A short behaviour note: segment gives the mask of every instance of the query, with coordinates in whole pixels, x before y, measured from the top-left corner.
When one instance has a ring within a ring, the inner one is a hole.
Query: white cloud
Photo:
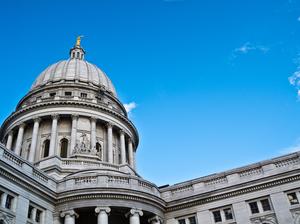
[[[295,72],[289,77],[288,78],[289,83],[296,88],[297,92],[298,99],[300,99],[300,54],[297,59],[294,60],[296,65],[297,65],[297,68]]]
[[[263,53],[267,53],[269,50],[269,48],[261,45],[254,45],[249,42],[247,42],[240,47],[235,49],[234,52],[240,54],[246,54],[250,52],[251,51],[258,51]]]
[[[137,105],[135,102],[130,102],[132,103],[124,104],[125,110],[129,113],[138,106]]]
[[[300,22],[300,15],[297,20]]]

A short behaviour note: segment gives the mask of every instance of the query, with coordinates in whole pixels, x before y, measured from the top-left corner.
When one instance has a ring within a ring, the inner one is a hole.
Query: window
[[[33,218],[30,216],[32,216],[32,212],[34,208],[33,206],[29,205],[28,213],[27,218],[29,219]]]
[[[189,217],[189,223],[192,224],[196,224],[196,218],[194,217]]]
[[[232,220],[233,218],[233,213],[231,208],[227,208],[222,211],[224,211],[225,219],[228,220]]]
[[[264,199],[260,201],[264,212],[266,211],[270,211],[271,209],[271,207],[268,199]]]
[[[42,211],[38,209],[37,208],[35,220],[38,224],[40,222],[41,218]]]
[[[7,195],[6,203],[5,204],[5,208],[10,209],[12,209],[12,204],[14,197],[10,195]]]
[[[258,199],[254,201],[249,202],[249,206],[252,214],[262,213],[264,212],[271,211],[272,209],[271,203],[269,198],[261,198],[263,199]]]
[[[68,140],[66,138],[62,138],[64,139],[61,139],[60,144],[61,148],[60,155],[61,158],[67,158],[68,148]]]
[[[221,212],[219,211],[214,211],[213,213],[215,223],[216,222],[222,222]]]
[[[50,141],[49,139],[46,139],[43,144],[44,151],[43,152],[43,158],[50,156],[49,155]]]
[[[258,207],[257,202],[253,202],[249,203],[249,204],[251,211],[251,213],[254,214],[259,213],[259,211]]]
[[[178,220],[178,223],[181,224],[186,224],[185,219],[182,219]]]
[[[300,203],[299,202],[296,192],[291,192],[293,193],[288,193],[287,196],[289,201],[291,205],[295,205]]]
[[[227,220],[232,220],[234,219],[233,212],[232,208],[230,207],[223,207],[225,208],[221,208],[217,210],[212,211],[213,218],[215,223],[224,222],[229,221]]]
[[[77,52],[77,58],[80,58],[80,54],[81,53]]]
[[[72,92],[65,92],[65,96],[72,96]]]
[[[178,224],[197,224],[196,216],[189,216],[187,217],[183,217],[179,219],[178,220]]]
[[[57,95],[55,94],[57,93],[53,92],[48,95],[51,97],[55,97]]]
[[[88,97],[87,93],[81,93],[81,98],[87,98]]]

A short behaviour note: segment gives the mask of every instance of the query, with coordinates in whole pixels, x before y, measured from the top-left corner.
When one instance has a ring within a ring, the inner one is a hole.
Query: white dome
[[[95,85],[101,88],[103,88],[110,93],[115,96],[117,95],[114,87],[111,81],[104,72],[97,67],[97,66],[90,63],[84,60],[76,58],[72,58],[72,59],[60,61],[52,65],[51,65],[40,74],[30,89],[33,90],[47,84],[59,82],[64,81],[72,82],[73,81],[86,83]]]

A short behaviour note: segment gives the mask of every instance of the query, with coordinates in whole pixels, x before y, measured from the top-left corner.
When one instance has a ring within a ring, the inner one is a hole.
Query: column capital
[[[120,136],[121,134],[125,135],[125,131],[122,129],[120,129],[119,132]]]
[[[11,131],[8,131],[8,135],[13,135],[14,131],[13,130],[9,130]]]
[[[110,122],[106,122],[105,126],[106,124],[106,127],[111,128],[113,127],[113,124]]]
[[[80,216],[73,210],[67,210],[69,211],[65,211],[61,212],[60,217],[63,218],[68,215],[71,216],[75,216],[75,218],[78,218]]]
[[[21,128],[25,128],[26,124],[27,123],[20,123],[17,125]]]
[[[101,213],[99,212],[103,211],[107,213],[110,213],[111,211],[110,207],[96,207],[95,209],[95,213]]]
[[[71,114],[72,119],[78,119],[79,118],[79,114],[74,113],[76,114]]]
[[[54,119],[58,120],[60,116],[59,114],[53,114],[51,115],[52,119]]]
[[[34,122],[38,122],[39,123],[42,119],[38,116],[34,117],[33,116],[33,120]]]
[[[90,119],[91,121],[96,122],[97,122],[97,117],[93,116],[91,116]]]
[[[148,219],[148,221],[150,224],[155,223],[163,223],[163,219],[160,217],[156,215],[157,216],[153,216],[153,217]]]
[[[125,217],[132,216],[136,215],[143,216],[143,211],[140,209],[132,208],[128,213],[127,212],[125,216],[127,216]]]

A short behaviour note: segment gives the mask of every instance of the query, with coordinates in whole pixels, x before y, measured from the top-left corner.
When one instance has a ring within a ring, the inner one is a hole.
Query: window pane
[[[29,206],[28,213],[28,217],[27,215],[28,219],[31,219],[31,215],[33,208],[32,206]]]
[[[12,203],[13,197],[9,195],[8,195],[6,200],[5,207],[5,208],[10,209],[11,209],[12,205]]]
[[[213,214],[215,222],[222,222],[221,214],[220,211],[214,211]]]
[[[289,201],[291,205],[299,204],[299,202],[297,196],[295,192],[287,194]]]
[[[250,203],[249,204],[250,208],[253,215],[254,214],[259,213],[259,211],[258,207],[257,202],[252,202]]]
[[[185,224],[185,219],[181,219],[177,221],[180,223],[178,224]]]
[[[232,220],[233,219],[233,215],[232,210],[231,208],[226,208],[228,209],[224,209],[224,212],[226,220]]]
[[[40,210],[37,210],[36,213],[35,221],[39,223],[40,222],[41,212]]]
[[[262,205],[263,211],[270,211],[271,209],[271,207],[268,199],[263,199],[262,201],[261,199],[261,203]]]
[[[189,223],[192,224],[196,224],[196,218],[194,217],[190,217],[189,219]]]

